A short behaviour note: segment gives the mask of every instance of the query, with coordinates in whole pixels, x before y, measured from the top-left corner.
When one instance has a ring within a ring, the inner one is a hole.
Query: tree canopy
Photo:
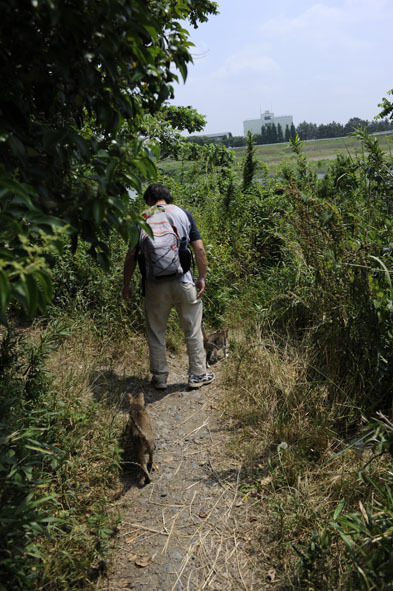
[[[135,216],[130,216],[128,189],[140,190],[142,180],[154,176],[154,143],[142,140],[140,131],[146,114],[155,114],[167,99],[174,96],[173,83],[187,76],[187,66],[192,60],[188,31],[183,27],[186,21],[195,27],[217,11],[217,3],[208,0],[39,0],[0,0],[0,68],[2,83],[0,98],[0,311],[5,312],[10,299],[18,298],[30,316],[51,300],[51,281],[48,269],[48,255],[53,249],[59,251],[64,233],[70,234],[75,246],[79,237],[89,242],[91,252],[104,266],[108,261],[107,235],[114,228],[127,240],[135,240]]]
[[[391,121],[393,121],[393,102],[386,97],[383,97],[382,102],[377,106],[381,107],[381,111],[378,115],[379,118],[386,118]],[[393,89],[390,89],[387,94],[391,96],[393,95]]]

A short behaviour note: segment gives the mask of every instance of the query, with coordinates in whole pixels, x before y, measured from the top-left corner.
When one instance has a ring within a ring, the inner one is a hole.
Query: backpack
[[[192,256],[190,251],[187,246],[187,241],[185,237],[180,240],[177,229],[168,215],[164,207],[156,206],[147,213],[143,214],[153,233],[152,237],[143,229],[141,229],[140,240],[141,256],[140,265],[143,276],[147,278],[162,279],[174,278],[182,275],[189,270],[191,266]]]

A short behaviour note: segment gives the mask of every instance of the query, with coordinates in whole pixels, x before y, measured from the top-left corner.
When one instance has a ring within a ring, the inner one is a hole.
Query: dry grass
[[[139,382],[145,378],[148,371],[148,358],[146,341],[143,336],[137,333],[126,333],[113,335],[100,333],[96,328],[93,322],[83,317],[79,322],[75,320],[69,328],[69,335],[57,352],[50,357],[49,368],[55,375],[57,386],[65,397],[70,389],[78,388],[81,400],[87,401],[93,399],[99,401],[104,399],[113,406],[119,405],[126,394],[138,388]]]
[[[348,559],[345,559],[343,545],[328,527],[339,501],[344,498],[346,511],[357,509],[360,500],[365,500],[369,494],[359,474],[371,457],[371,450],[360,454],[352,449],[339,453],[349,444],[339,436],[337,425],[342,421],[343,406],[338,399],[331,400],[327,383],[310,382],[310,351],[305,347],[279,346],[272,335],[252,345],[238,340],[232,348],[233,353],[228,368],[228,390],[224,403],[225,410],[232,424],[234,434],[231,451],[244,466],[246,475],[240,488],[243,494],[259,501],[260,518],[257,529],[258,545],[257,552],[263,561],[276,570],[278,587],[303,589],[306,581],[308,589],[345,589],[347,582]],[[385,469],[386,461],[379,459],[367,465],[366,472],[375,477]],[[326,536],[326,548],[319,547]],[[312,541],[318,537],[318,544]]]
[[[110,509],[110,502],[121,486],[119,477],[122,434],[127,418],[126,412],[128,405],[127,392],[136,392],[146,376],[148,359],[145,339],[141,335],[125,333],[122,339],[117,335],[115,339],[99,333],[92,322],[85,318],[68,322],[66,329],[68,336],[62,337],[60,346],[46,359],[46,368],[55,378],[48,396],[48,411],[55,412],[50,431],[56,433],[55,446],[61,450],[62,459],[48,479],[47,492],[57,495],[57,512],[53,517],[63,520],[62,524],[53,528],[51,537],[40,540],[40,548],[43,558],[40,567],[40,579],[35,588],[44,589],[95,588],[96,580],[105,564],[104,559],[110,548],[112,535],[119,517]],[[27,331],[30,340],[38,342],[43,331],[37,326]],[[53,395],[53,403],[49,402]]]
[[[227,508],[220,529],[207,518],[198,532],[198,539],[189,549],[178,574],[180,578],[197,546],[203,568],[201,588],[224,588],[231,576],[234,588],[247,589],[249,583],[243,576],[250,564],[264,564],[267,589],[346,589],[348,565],[342,542],[330,531],[329,524],[339,501],[344,498],[346,512],[355,509],[368,495],[359,473],[371,457],[371,452],[366,450],[362,455],[353,450],[339,453],[349,443],[340,437],[337,426],[343,419],[343,404],[337,399],[330,399],[329,386],[322,380],[310,382],[311,353],[307,346],[280,345],[274,335],[264,338],[255,330],[255,343],[246,342],[241,332],[231,338],[231,354],[225,365],[227,372],[227,387],[223,406],[234,435],[230,450],[242,467],[241,477],[231,491],[224,488],[225,502],[219,497],[218,501]],[[111,494],[118,489],[116,448],[126,421],[127,393],[138,391],[148,372],[147,346],[143,336],[135,334],[116,335],[116,339],[100,334],[92,323],[82,319],[69,325],[68,335],[57,352],[50,356],[47,366],[54,373],[57,398],[70,409],[64,425],[64,439],[60,442],[68,455],[58,481],[53,487],[61,503],[59,515],[69,520],[66,535],[46,541],[44,582],[49,590],[56,579],[58,588],[66,588],[65,580],[72,569],[99,567],[99,557],[109,545],[107,529],[109,525],[107,507]],[[238,521],[231,509],[243,496],[258,514],[258,520],[249,525]],[[376,476],[384,470],[385,461],[380,459],[367,466],[368,475]],[[168,543],[176,525],[175,521],[154,533],[165,535]],[[246,528],[251,556],[239,550]],[[32,336],[40,337],[38,329]]]

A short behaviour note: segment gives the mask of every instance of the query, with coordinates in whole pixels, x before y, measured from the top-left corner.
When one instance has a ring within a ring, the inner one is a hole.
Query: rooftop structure
[[[261,134],[262,127],[273,123],[277,126],[279,123],[284,133],[286,126],[290,127],[293,122],[293,118],[292,115],[280,116],[275,116],[273,112],[266,110],[261,114],[259,119],[247,120],[243,121],[244,136],[246,136],[249,130],[253,134]]]

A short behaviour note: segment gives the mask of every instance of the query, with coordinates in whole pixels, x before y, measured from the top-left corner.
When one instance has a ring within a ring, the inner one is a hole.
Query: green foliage
[[[169,122],[171,128],[179,130],[187,130],[189,133],[202,130],[206,123],[206,118],[190,106],[182,107],[172,105],[170,106],[165,106],[162,110],[165,120]]]
[[[361,142],[359,153],[342,155],[331,162],[325,178],[319,180],[307,160],[303,142],[296,134],[289,143],[296,159],[283,165],[276,178],[258,184],[254,180],[244,192],[241,181],[242,170],[239,166],[218,175],[211,170],[203,191],[198,181],[205,180],[194,171],[191,186],[177,187],[185,205],[195,212],[208,249],[209,277],[205,306],[208,322],[240,325],[246,334],[245,352],[236,338],[228,380],[241,376],[234,387],[233,397],[237,399],[236,419],[242,431],[237,452],[244,459],[245,471],[243,491],[261,497],[268,506],[267,526],[278,548],[273,560],[282,561],[284,552],[293,555],[287,566],[287,584],[300,589],[389,589],[391,575],[392,484],[390,480],[391,462],[384,457],[375,469],[358,455],[337,459],[333,469],[329,463],[334,449],[344,448],[348,437],[353,439],[362,414],[367,416],[381,408],[391,408],[393,374],[392,285],[392,157],[382,149],[379,141],[360,128],[354,136]],[[379,427],[364,445],[374,443],[378,457],[382,451],[391,454],[391,434]],[[296,367],[286,366],[288,349],[292,343],[300,358]],[[278,347],[268,347],[266,333],[273,330]],[[299,570],[294,569],[295,557],[289,547],[295,539]]]
[[[380,482],[367,473],[361,486],[356,475],[343,474],[339,485],[329,481],[325,511],[322,518],[314,502],[315,487],[308,496],[299,483],[307,480],[349,432],[352,437],[360,416],[390,403],[392,376],[392,288],[391,157],[380,150],[380,144],[361,130],[356,134],[364,146],[356,156],[341,156],[331,163],[326,177],[319,182],[305,156],[305,146],[296,135],[291,142],[295,160],[283,166],[276,178],[268,179],[265,171],[259,185],[255,168],[247,190],[242,190],[243,169],[223,146],[195,146],[179,139],[177,170],[173,176],[162,178],[178,204],[191,210],[203,235],[209,263],[204,309],[207,324],[241,326],[248,347],[260,340],[259,333],[272,328],[282,347],[261,348],[244,351],[238,342],[231,344],[242,379],[235,388],[239,393],[239,419],[254,436],[252,459],[272,469],[274,485],[288,497],[287,514],[278,501],[271,514],[281,523],[282,547],[298,535],[302,540],[297,546],[305,573],[300,583],[317,590],[323,565],[325,589],[346,577],[360,587],[362,575],[342,575],[342,565],[335,567],[336,547],[350,538],[353,552],[339,559],[364,571],[371,586],[388,578],[387,541],[391,526],[390,481]],[[45,501],[35,520],[42,518],[42,556],[55,556],[50,550],[66,544],[66,565],[58,576],[63,586],[79,584],[81,570],[104,550],[109,534],[102,500],[97,497],[88,520],[82,520],[81,501],[84,497],[81,441],[97,422],[100,408],[92,403],[83,404],[75,397],[61,405],[40,367],[39,356],[16,354],[22,365],[7,373],[5,392],[17,392],[16,397],[39,418],[33,429],[24,414],[17,426],[10,419],[10,429],[27,434],[22,440],[56,448],[49,457],[58,464],[50,470],[40,456],[44,486],[36,491],[55,495]],[[114,232],[104,235],[111,270],[106,273],[89,258],[90,240],[81,240],[73,253],[63,236],[67,229],[59,224],[56,237],[63,250],[60,257],[47,254],[54,278],[54,295],[51,315],[93,320],[98,335],[141,332],[143,315],[139,294],[128,307],[120,302],[121,271],[127,243]],[[107,438],[107,452],[96,439],[92,440],[104,459],[109,478],[116,470],[117,450],[108,425],[100,433]],[[15,563],[7,563],[12,576],[27,576],[19,559],[28,543],[38,543],[34,533],[18,541],[22,550],[15,550]],[[55,561],[33,558],[25,564],[39,568],[37,577],[50,587],[49,572]],[[162,114],[147,121],[154,133],[168,130],[168,146],[175,135]],[[256,478],[253,464],[246,469],[253,479],[242,488],[265,493],[264,474]],[[351,501],[332,509],[343,497],[358,501],[364,490],[368,500],[363,502],[369,523]],[[292,344],[295,351],[307,351],[307,360],[290,366],[287,356]],[[378,452],[391,450],[389,433],[378,431]],[[126,215],[135,220],[142,205],[137,199],[132,209],[126,207]],[[6,396],[4,405],[17,416],[16,407]],[[42,434],[34,430],[37,425],[49,429]],[[48,523],[47,516],[67,521]],[[27,457],[22,443],[18,458]],[[375,503],[369,500],[375,483]],[[99,541],[97,550],[92,551],[92,540]],[[71,519],[68,507],[77,508]],[[323,522],[315,525],[315,512]],[[4,367],[11,367],[4,353]],[[194,113],[171,113],[175,117]],[[30,385],[24,387],[25,374]]]
[[[294,138],[290,138],[289,141],[292,151],[298,155],[301,155],[302,151],[303,142],[300,139],[298,135],[297,134]]]
[[[280,143],[284,141],[284,136],[281,124],[279,122],[277,125],[277,142]]]
[[[303,152],[304,142],[300,140],[299,136],[297,134],[293,137],[290,137],[289,142],[290,148],[297,157],[296,167],[292,170],[290,170],[287,179],[293,181],[300,188],[314,189],[316,185],[316,175],[310,168],[307,162],[307,160]]]
[[[30,317],[51,299],[51,280],[45,254],[48,247],[57,248],[61,242],[57,233],[61,230],[70,233],[75,247],[79,237],[90,244],[90,253],[104,266],[108,265],[109,253],[106,239],[114,229],[128,241],[136,239],[135,223],[139,218],[128,214],[128,189],[141,190],[141,181],[155,176],[156,145],[139,140],[144,115],[158,111],[165,100],[173,96],[173,82],[178,81],[177,69],[185,80],[188,65],[192,60],[188,35],[180,21],[188,20],[195,26],[217,12],[217,4],[206,0],[174,2],[104,0],[98,4],[92,0],[71,4],[56,0],[25,3],[14,0],[10,2],[1,1],[1,34],[0,71],[4,82],[0,99],[0,186],[1,312],[5,313],[9,300],[20,299]]]
[[[359,472],[359,479],[364,490],[367,494],[368,500],[363,502],[360,499],[355,510],[348,511],[349,499],[342,498],[338,503],[327,527],[317,535],[313,534],[309,547],[298,550],[301,560],[301,576],[298,582],[301,589],[307,582],[310,588],[331,588],[334,578],[337,585],[338,571],[328,578],[330,585],[326,583],[321,587],[321,566],[331,569],[332,565],[327,566],[326,557],[332,558],[331,548],[338,545],[340,537],[346,566],[345,570],[341,575],[345,588],[358,590],[391,589],[393,570],[391,540],[393,528],[393,488],[392,475],[388,465],[379,477],[370,475],[370,465],[385,452],[392,456],[393,434],[393,425],[382,413],[378,413],[380,418],[371,420],[365,427],[363,436],[353,444],[359,451],[369,449],[376,452]]]
[[[54,387],[53,376],[47,372],[45,365],[47,357],[67,335],[67,330],[58,323],[48,327],[36,344],[30,343],[8,332],[1,341],[0,390],[0,502],[0,589],[67,589],[79,587],[86,579],[89,569],[102,558],[113,531],[113,520],[105,512],[105,488],[111,481],[119,467],[119,451],[114,432],[101,433],[100,410],[94,402],[83,404],[78,393],[64,401]],[[89,463],[94,464],[93,472],[85,469]],[[91,449],[85,450],[87,441]]]
[[[62,256],[57,258],[52,270],[54,289],[54,296],[48,314],[52,317],[72,317],[76,319],[83,317],[88,318],[94,322],[96,329],[102,334],[119,335],[129,331],[133,332],[143,329],[144,323],[143,303],[139,288],[137,274],[134,279],[134,296],[130,304],[123,302],[121,295],[123,266],[127,247],[126,243],[117,235],[113,232],[108,238],[111,255],[109,270],[105,270],[90,257],[88,244],[80,242],[74,254],[69,245],[64,247]],[[141,200],[137,200],[142,210]]]
[[[1,343],[1,371],[0,375],[1,411],[1,420],[0,494],[1,500],[0,525],[2,581],[6,581],[10,587],[31,589],[32,581],[36,578],[35,565],[41,558],[41,553],[37,544],[37,538],[47,534],[60,521],[49,516],[57,511],[57,498],[47,487],[48,481],[42,477],[42,469],[51,471],[51,464],[58,462],[61,456],[61,451],[51,445],[51,440],[36,411],[37,406],[43,403],[42,391],[49,385],[49,379],[43,371],[43,361],[51,343],[51,337],[45,343],[41,342],[37,348],[27,346],[24,350],[14,336],[8,333]]]
[[[141,133],[151,141],[156,141],[159,145],[161,159],[171,156],[177,159],[180,154],[183,159],[186,145],[190,148],[195,148],[195,157],[197,157],[197,150],[195,145],[187,143],[184,138],[179,132],[186,130],[190,132],[200,130],[203,128],[206,122],[205,117],[199,114],[196,110],[191,107],[181,107],[164,105],[156,114],[145,116],[141,125]]]
[[[366,149],[358,158],[339,158],[332,166],[327,178],[318,186],[301,151],[301,143],[296,140],[291,143],[298,152],[298,165],[288,179],[286,214],[276,231],[281,237],[286,269],[293,269],[291,284],[281,300],[272,302],[271,312],[282,323],[291,324],[296,333],[305,331],[312,338],[320,370],[353,397],[353,401],[369,408],[388,402],[392,368],[391,352],[392,335],[390,327],[392,293],[390,277],[391,267],[390,235],[391,231],[389,195],[392,189],[389,169],[391,158],[382,154],[378,144],[365,133],[361,131]],[[314,188],[321,192],[321,197],[315,197]]]
[[[256,165],[255,154],[255,150],[254,146],[253,137],[249,130],[247,137],[247,149],[244,163],[243,168],[243,191],[245,191],[251,186],[254,176]]]
[[[383,102],[378,105],[382,110],[378,115],[379,118],[383,118],[388,117],[391,121],[393,118],[393,104],[388,98],[384,97],[381,101]],[[387,94],[389,95],[393,95],[393,89],[390,89]]]
[[[391,589],[393,576],[392,543],[393,519],[393,485],[392,478],[388,474],[386,482],[378,484],[365,476],[365,483],[373,489],[375,496],[373,505],[364,507],[360,502],[361,511],[341,514],[336,522],[332,523],[344,542],[352,563],[353,572],[349,575],[350,583],[350,588],[362,590],[377,589]]]

